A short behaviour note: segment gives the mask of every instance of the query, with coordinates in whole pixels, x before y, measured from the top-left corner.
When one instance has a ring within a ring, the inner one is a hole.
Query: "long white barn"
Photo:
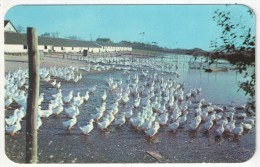
[[[119,43],[109,43],[89,41],[80,40],[76,40],[61,38],[47,37],[39,36],[38,39],[38,49],[43,51],[46,52],[67,53],[86,53],[84,52],[91,53],[113,52],[124,51],[132,51],[132,47],[130,46],[123,45]],[[25,34],[17,33],[17,31],[13,25],[10,21],[5,21],[5,38],[4,52],[7,53],[13,54],[14,53],[27,53],[27,35]]]
[[[43,51],[46,52],[67,53],[81,53],[85,51],[85,50],[92,53],[98,53],[102,51],[102,47],[92,42],[79,40],[75,40],[59,38],[45,37],[38,36],[38,49]],[[27,51],[27,38],[26,34],[22,34],[16,33],[5,32],[5,44],[4,49],[5,53],[26,53]]]
[[[119,43],[115,43],[107,42],[109,43],[103,42],[93,42],[96,44],[102,47],[102,52],[112,52],[127,51],[132,51],[132,47],[130,46]]]

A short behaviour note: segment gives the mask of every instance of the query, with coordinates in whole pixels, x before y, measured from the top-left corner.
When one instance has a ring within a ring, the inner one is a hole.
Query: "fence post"
[[[29,66],[29,85],[27,103],[27,108],[26,131],[26,163],[37,163],[37,146],[38,148],[37,141],[37,109],[38,105],[39,89],[39,65],[40,59],[39,61],[38,45],[38,41],[37,32],[35,28],[29,27],[27,29],[27,42],[28,46]]]

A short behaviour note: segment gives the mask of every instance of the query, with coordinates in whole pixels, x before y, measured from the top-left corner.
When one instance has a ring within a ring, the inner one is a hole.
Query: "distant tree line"
[[[52,37],[56,38],[60,37],[60,33],[57,31],[55,32],[46,32],[41,35],[41,36],[46,37]]]

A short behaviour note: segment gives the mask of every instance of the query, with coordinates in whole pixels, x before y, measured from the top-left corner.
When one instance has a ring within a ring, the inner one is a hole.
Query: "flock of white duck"
[[[89,98],[95,96],[99,96],[102,105],[95,104],[95,112],[90,112],[90,118],[84,126],[78,127],[83,134],[90,134],[92,130],[96,127],[103,131],[109,129],[110,125],[114,125],[118,128],[126,124],[131,126],[139,131],[143,131],[145,135],[152,137],[156,135],[161,128],[166,128],[172,132],[176,132],[179,128],[188,125],[190,131],[209,131],[213,128],[215,136],[222,136],[223,132],[238,136],[242,135],[243,131],[249,131],[255,123],[254,112],[249,108],[247,110],[245,105],[235,106],[220,106],[212,104],[200,96],[202,89],[198,88],[191,89],[185,92],[185,82],[178,82],[179,73],[175,71],[171,72],[170,78],[163,77],[155,71],[147,70],[134,71],[138,66],[125,67],[105,65],[101,70],[107,70],[111,68],[120,70],[124,70],[125,80],[116,80],[109,75],[106,80],[106,86],[100,86],[104,89],[101,94],[97,95],[97,85],[92,86],[85,89],[85,93],[82,97],[79,92],[74,93],[72,89],[67,95],[62,93],[61,82],[57,82],[57,79],[61,81],[79,82],[82,78],[82,74],[75,67],[63,68],[44,68],[40,70],[40,78],[57,89],[57,93],[53,94],[47,110],[41,110],[41,103],[45,100],[44,93],[41,93],[39,99],[39,106],[37,112],[37,130],[42,126],[42,118],[47,118],[53,115],[60,116],[62,113],[68,117],[66,121],[62,122],[65,129],[71,130],[77,124],[77,117],[81,115],[80,106],[84,103],[88,104]],[[28,70],[19,69],[12,73],[9,72],[5,79],[5,108],[9,110],[12,106],[16,106],[12,116],[5,118],[6,128],[6,133],[13,135],[21,129],[21,122],[26,115],[27,91],[28,87],[26,83],[28,78]],[[94,69],[103,65],[97,64],[105,62],[95,62]],[[118,61],[116,65],[124,65],[126,61]],[[90,61],[88,67],[83,69],[85,71],[90,71]],[[112,99],[112,103],[107,103],[107,98]],[[151,61],[145,63],[151,65]],[[162,70],[167,68],[162,66]]]

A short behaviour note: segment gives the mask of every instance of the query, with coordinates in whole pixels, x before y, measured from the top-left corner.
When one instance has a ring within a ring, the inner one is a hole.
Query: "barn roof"
[[[4,20],[4,27],[9,23],[12,25],[16,32],[18,32],[16,28],[12,23],[10,20]]]
[[[8,20],[4,20],[4,27],[11,21]]]
[[[76,40],[60,38],[48,37],[44,37],[40,36],[39,35],[38,40],[39,45],[48,45],[62,47],[91,47],[100,48],[100,46],[90,41]],[[27,38],[26,34],[19,34],[15,33],[5,32],[5,44],[16,44],[27,45]]]

